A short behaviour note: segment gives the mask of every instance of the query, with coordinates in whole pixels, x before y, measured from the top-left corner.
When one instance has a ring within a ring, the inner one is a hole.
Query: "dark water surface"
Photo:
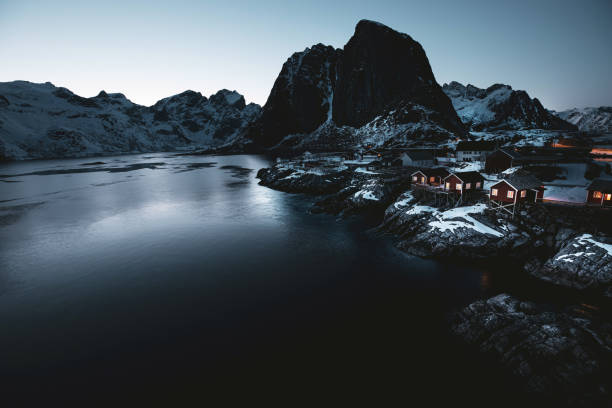
[[[339,220],[332,216],[308,214],[311,198],[278,192],[258,185],[254,173],[269,162],[258,156],[178,157],[168,153],[87,159],[24,162],[0,165],[0,354],[3,395],[22,398],[79,396],[94,400],[100,396],[125,394],[146,400],[206,400],[216,393],[230,398],[247,395],[286,396],[288,404],[310,398],[333,398],[346,402],[364,397],[391,398],[401,403],[424,398],[433,404],[445,400],[476,403],[491,402],[491,395],[503,396],[511,388],[484,362],[466,353],[447,335],[446,313],[478,298],[498,292],[489,275],[477,269],[410,257],[394,249],[389,240],[365,232],[373,223],[363,219]]]

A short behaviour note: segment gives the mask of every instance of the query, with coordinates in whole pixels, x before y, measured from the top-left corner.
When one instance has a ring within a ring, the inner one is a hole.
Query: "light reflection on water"
[[[191,364],[225,364],[240,355],[238,366],[263,354],[280,367],[288,360],[345,370],[344,375],[371,375],[364,369],[377,361],[365,351],[372,347],[418,369],[420,364],[443,364],[439,371],[453,373],[452,363],[422,358],[431,352],[446,354],[445,314],[481,296],[488,277],[473,269],[408,257],[393,248],[387,239],[364,233],[368,226],[358,219],[340,221],[331,216],[308,214],[311,198],[278,192],[258,185],[254,174],[269,163],[260,156],[178,157],[167,154],[144,155],[0,164],[0,176],[83,168],[82,164],[102,161],[107,164],[86,167],[93,171],[62,174],[26,175],[4,179],[18,182],[0,184],[0,217],[8,210],[13,216],[0,218],[0,324],[0,358],[17,382],[33,375],[67,382],[88,379],[120,368],[132,380],[179,369],[189,378]],[[107,172],[108,168],[162,162],[166,164],[139,170]],[[369,362],[356,371],[342,360],[356,355],[357,351]],[[145,362],[158,361],[158,367],[150,372],[140,368]]]

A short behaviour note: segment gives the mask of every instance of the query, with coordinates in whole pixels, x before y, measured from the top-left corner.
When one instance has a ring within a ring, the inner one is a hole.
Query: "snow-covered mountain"
[[[612,107],[589,107],[580,109],[576,108],[559,112],[551,112],[553,113],[562,119],[575,125],[582,131],[601,133],[612,133]]]
[[[446,139],[465,134],[466,130],[453,108],[450,100],[436,81],[423,48],[409,36],[374,21],[362,20],[356,25],[354,34],[342,50],[319,44],[295,54],[285,62],[265,105],[261,117],[250,128],[249,137],[257,145],[265,147],[331,150],[367,142],[389,145],[405,144],[430,137]]]
[[[85,156],[100,154],[172,150],[181,147],[207,147],[220,145],[233,141],[260,113],[261,108],[254,104],[246,105],[243,96],[234,91],[222,90],[208,98],[195,91],[188,91],[161,100],[151,107],[134,104],[121,93],[109,94],[102,90],[96,97],[86,98],[77,95],[65,88],[57,87],[50,83],[39,84],[22,81],[0,83],[0,159],[56,158]]]
[[[576,130],[575,126],[555,116],[545,109],[537,98],[532,98],[524,91],[512,89],[509,85],[497,84],[491,86],[486,89],[482,89],[469,84],[465,86],[458,82],[454,81],[443,85],[442,89],[450,98],[457,113],[465,124],[475,131],[515,130],[534,129],[559,130]]]

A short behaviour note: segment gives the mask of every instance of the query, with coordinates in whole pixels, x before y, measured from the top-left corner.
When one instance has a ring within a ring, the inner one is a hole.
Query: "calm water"
[[[446,313],[496,290],[489,275],[478,270],[409,257],[395,250],[389,240],[365,232],[374,223],[363,219],[339,220],[331,216],[307,214],[312,198],[278,192],[258,185],[254,173],[269,162],[258,156],[176,157],[168,153],[87,159],[26,162],[0,165],[0,355],[3,395],[32,396],[96,395],[117,392],[154,399],[162,397],[205,400],[210,391],[251,389],[263,396],[285,392],[297,400],[331,391],[343,401],[362,393],[411,400],[422,396],[434,401],[451,396],[456,402],[503,391],[505,386],[487,368],[487,363],[466,354],[446,334]]]

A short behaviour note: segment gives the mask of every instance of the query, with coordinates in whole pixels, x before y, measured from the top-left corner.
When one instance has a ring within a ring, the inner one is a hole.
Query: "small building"
[[[498,173],[515,166],[520,164],[520,159],[523,157],[520,153],[513,150],[507,149],[497,149],[490,154],[486,156],[485,167],[485,171],[488,173]]]
[[[419,170],[411,174],[411,178],[412,182],[417,184],[435,186],[439,186],[443,184],[444,177],[448,177],[449,173],[446,169],[439,167],[440,168],[425,169]]]
[[[596,178],[587,188],[588,192],[587,197],[587,204],[599,205],[603,207],[608,207],[612,206],[612,180],[606,179]]]
[[[435,159],[434,155],[432,151],[424,150],[408,150],[403,152],[400,157],[402,161],[402,166],[423,167],[433,167],[435,163]]]
[[[528,203],[534,203],[543,200],[544,188],[541,181],[531,174],[513,174],[506,177],[490,187],[489,202],[491,207],[495,209],[503,210],[514,215],[517,204]]]
[[[456,155],[457,161],[465,161],[470,162],[475,161],[486,162],[486,157],[494,151],[496,147],[496,143],[492,141],[462,141],[457,144],[456,151]]]
[[[443,178],[444,184],[444,191],[453,192],[463,195],[464,192],[471,191],[482,190],[484,183],[484,177],[479,172],[473,171],[469,171],[465,172],[458,172],[452,173]]]
[[[392,151],[386,151],[382,153],[381,162],[384,168],[385,167],[402,166],[402,161],[398,154],[396,152]]]

